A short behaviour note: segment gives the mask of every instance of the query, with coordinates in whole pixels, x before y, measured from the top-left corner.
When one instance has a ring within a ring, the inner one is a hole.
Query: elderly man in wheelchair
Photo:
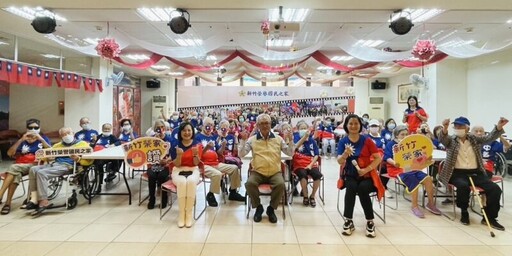
[[[74,169],[74,162],[75,162],[83,166],[87,166],[92,164],[92,160],[81,159],[79,155],[74,154],[67,156],[57,156],[53,161],[43,165],[32,166],[29,172],[29,184],[30,200],[24,209],[30,210],[34,209],[39,214],[53,206],[48,199],[48,191],[49,179],[59,177],[67,174]],[[51,149],[63,149],[89,147],[89,143],[75,139],[72,129],[68,127],[64,127],[59,130],[59,134],[62,140],[62,141],[54,145]]]

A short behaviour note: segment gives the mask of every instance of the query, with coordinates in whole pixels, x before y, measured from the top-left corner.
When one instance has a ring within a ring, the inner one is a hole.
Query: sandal
[[[10,209],[11,211],[10,205],[4,205],[1,210],[0,213],[2,215],[6,215],[10,213]]]
[[[315,206],[316,208],[316,202],[314,197],[310,197],[309,200],[309,202],[310,206],[314,208]]]
[[[304,206],[308,206],[310,202],[309,203],[309,198],[308,197],[304,197],[303,200],[303,204]]]

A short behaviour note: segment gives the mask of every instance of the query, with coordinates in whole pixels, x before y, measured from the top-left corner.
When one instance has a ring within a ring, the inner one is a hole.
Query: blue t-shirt
[[[196,118],[197,119],[191,119],[190,122],[194,128],[199,129],[201,127],[202,123],[202,121]]]
[[[503,143],[496,141],[492,141],[492,142],[485,144],[482,147],[482,151],[481,149],[483,159],[495,161],[497,152],[498,153],[502,153],[503,151],[504,146]]]
[[[384,149],[386,144],[385,143],[385,139],[382,137],[375,137],[370,134],[368,134],[369,138],[371,138],[379,149]]]
[[[319,126],[319,130],[331,133],[334,133],[334,131],[336,128],[333,124],[324,126],[325,125],[321,124]]]
[[[220,147],[217,140],[217,135],[212,134],[210,135],[209,136],[202,133],[199,133],[195,135],[194,142],[193,144],[199,143],[202,144],[203,147],[206,147],[207,144],[212,141],[214,142],[214,148],[210,150],[212,150],[217,151]]]
[[[21,155],[28,154],[35,154],[36,151],[43,148],[43,144],[41,141],[37,140],[29,144],[27,141],[23,141],[19,146],[16,151],[18,153],[23,154]],[[41,135],[42,138],[51,146],[51,145],[50,141],[48,137],[44,135]]]
[[[93,138],[93,136],[98,136],[99,133],[95,130],[92,129],[88,130],[82,130],[74,134],[76,139],[90,143],[92,142]]]
[[[253,114],[251,113],[247,115],[247,118],[249,122],[256,122],[256,117],[257,119],[258,114]]]
[[[381,137],[384,138],[385,142],[384,145],[385,145],[390,141],[392,140],[393,135],[392,131],[391,131],[386,128],[381,131]]]
[[[120,140],[113,135],[105,136],[102,134],[98,136],[95,145],[100,145],[104,147],[107,147],[112,144],[117,145],[115,146],[120,145]]]
[[[394,145],[398,144],[395,140],[391,140],[391,141],[387,143],[385,147],[383,161],[386,162],[387,162],[387,159],[391,158],[392,160],[394,155],[393,150]]]
[[[124,131],[122,132],[121,132],[118,138],[121,142],[131,142],[130,133],[125,133]],[[134,132],[133,131],[133,136],[136,138],[138,138],[138,135]]]
[[[238,150],[236,149],[235,148],[235,136],[233,134],[229,134],[225,137],[220,137],[221,141],[225,139],[227,141],[225,149],[226,150],[229,152],[233,152],[233,149]]]
[[[170,124],[170,128],[173,129],[178,128],[181,123],[181,121],[182,120],[178,119],[175,121],[171,120],[173,119],[168,119],[168,123]]]
[[[378,153],[378,149],[373,141],[368,137],[364,135],[360,135],[358,141],[354,143],[350,140],[348,136],[341,138],[338,144],[337,151],[337,155],[339,156],[343,154],[347,144],[353,147],[354,151],[353,155],[348,157],[344,169],[345,175],[353,177],[360,177],[356,168],[352,163],[352,160],[356,160],[358,163],[363,162],[369,165],[372,153]],[[365,167],[360,165],[359,163],[361,169]]]
[[[309,140],[304,141],[304,143],[296,149],[297,152],[304,155],[311,156],[317,156],[319,155],[319,151],[318,146],[314,139],[313,138],[311,134],[308,139]],[[293,137],[295,145],[301,138],[301,137],[298,132],[293,133],[294,139]]]

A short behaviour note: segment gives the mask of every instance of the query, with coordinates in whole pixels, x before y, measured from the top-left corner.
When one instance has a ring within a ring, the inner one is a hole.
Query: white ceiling
[[[80,38],[102,38],[106,36],[107,21],[113,27],[139,39],[163,46],[177,46],[172,39],[191,36],[205,39],[228,30],[237,36],[250,40],[257,45],[264,46],[265,40],[260,29],[261,22],[267,18],[269,8],[277,8],[279,4],[287,8],[312,8],[299,33],[293,35],[295,48],[302,49],[324,40],[330,35],[341,28],[359,39],[378,39],[387,41],[378,48],[390,47],[394,50],[409,50],[421,34],[426,32],[432,35],[442,30],[446,32],[456,30],[456,34],[463,39],[474,40],[481,44],[493,40],[503,40],[512,38],[512,24],[506,24],[512,17],[512,0],[476,1],[459,0],[417,1],[396,0],[384,1],[364,0],[354,1],[338,0],[316,1],[297,0],[291,1],[249,1],[245,0],[199,1],[195,0],[181,1],[161,1],[151,0],[142,2],[133,0],[117,1],[94,0],[82,1],[55,1],[45,1],[43,8],[48,8],[69,20],[65,22],[58,22],[57,33],[64,36],[69,35]],[[173,34],[165,22],[147,22],[134,11],[139,7],[178,7],[187,9],[190,13],[192,28],[182,36]],[[408,35],[398,36],[392,32],[387,21],[393,10],[415,7],[447,9],[447,11],[423,24],[416,24]],[[34,31],[30,25],[30,21],[18,17],[4,11],[0,11],[0,31],[31,39],[50,45],[57,45]],[[0,4],[0,8],[11,6],[39,6],[41,1],[31,0],[14,1],[4,0]],[[329,56],[345,54],[335,43],[330,41],[320,50]],[[215,52],[219,60],[235,49],[240,49],[235,42],[226,45]],[[206,65],[203,60],[185,59],[190,64]],[[355,59],[343,65],[365,63]],[[129,50],[140,51],[140,47],[130,45]],[[255,57],[259,62],[264,60]]]

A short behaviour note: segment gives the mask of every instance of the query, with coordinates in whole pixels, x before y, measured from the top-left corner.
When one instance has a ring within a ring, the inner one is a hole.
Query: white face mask
[[[72,134],[67,134],[69,135],[64,135],[66,136],[62,137],[63,142],[68,144],[72,142],[73,142],[74,138]]]
[[[396,126],[397,125],[393,123],[389,123],[387,126],[387,127],[389,130],[393,130]]]
[[[307,130],[299,130],[299,134],[301,138],[302,137],[306,134]]]
[[[464,129],[453,129],[453,131],[454,135],[455,135],[460,138],[464,137],[466,134],[466,130]]]
[[[108,137],[113,133],[109,132],[104,132],[101,134],[105,137]]]
[[[379,127],[370,127],[369,129],[371,133],[378,133],[379,129]]]
[[[81,127],[85,130],[90,130],[90,124],[83,124]]]
[[[129,131],[131,129],[131,125],[125,125],[122,127],[124,131]]]
[[[174,116],[174,114],[171,118],[171,120],[175,121],[178,120],[178,116]]]
[[[29,133],[33,133],[38,134],[40,133],[40,129],[33,130],[27,129],[28,134]]]

